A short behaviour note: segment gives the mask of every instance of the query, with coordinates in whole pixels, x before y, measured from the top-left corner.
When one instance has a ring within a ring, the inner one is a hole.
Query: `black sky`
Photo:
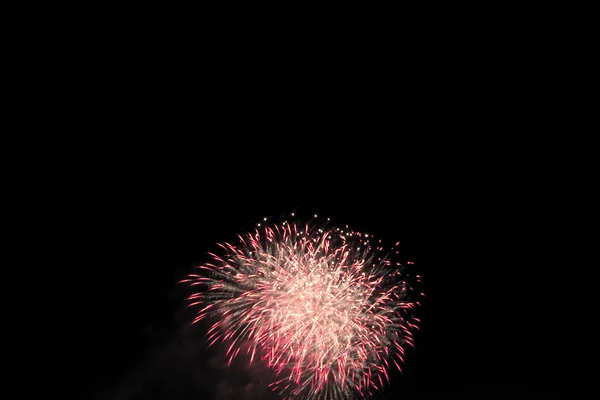
[[[595,244],[593,213],[583,210],[595,186],[584,144],[565,146],[574,122],[536,96],[551,98],[554,75],[543,77],[543,66],[526,71],[522,60],[537,43],[522,52],[515,67],[485,40],[462,49],[444,33],[422,45],[415,42],[427,28],[413,30],[401,46],[364,44],[369,54],[358,56],[374,70],[365,73],[353,57],[343,61],[328,50],[304,58],[286,44],[262,49],[242,37],[231,41],[236,47],[217,43],[211,30],[196,44],[195,22],[188,32],[172,21],[168,32],[135,29],[112,40],[116,44],[103,51],[95,44],[108,41],[102,29],[97,39],[86,39],[71,78],[83,83],[74,92],[68,122],[82,137],[63,141],[61,151],[50,152],[57,170],[50,173],[47,212],[67,234],[59,235],[61,259],[75,264],[69,312],[76,328],[70,331],[77,357],[69,364],[80,398],[120,400],[163,399],[272,399],[263,389],[270,372],[237,364],[226,370],[217,350],[205,350],[201,326],[188,327],[192,314],[183,307],[187,293],[177,282],[222,241],[232,240],[258,219],[295,212],[302,218],[316,214],[401,244],[400,249],[421,270],[427,297],[419,314],[424,324],[416,337],[417,349],[409,353],[405,369],[377,399],[422,399],[463,398],[482,399],[577,398],[598,374],[592,344],[595,313],[588,311],[594,280],[583,278],[597,263],[580,255]],[[275,49],[275,62],[263,62]]]
[[[357,137],[315,138],[297,133],[287,136],[288,142],[273,145],[276,139],[237,138],[228,134],[224,139],[206,138],[184,152],[153,146],[144,151],[144,140],[118,152],[111,150],[111,161],[90,170],[80,193],[81,259],[86,281],[86,313],[79,311],[82,349],[77,362],[85,397],[102,399],[275,398],[262,387],[270,372],[258,368],[249,370],[242,362],[225,369],[217,351],[204,349],[201,326],[187,327],[192,314],[184,308],[185,289],[176,284],[195,264],[202,262],[217,241],[230,240],[257,220],[295,212],[302,218],[316,214],[376,235],[390,242],[400,241],[403,254],[414,261],[425,279],[426,299],[419,313],[424,325],[416,337],[417,349],[409,354],[404,374],[393,377],[392,385],[375,398],[433,399],[449,396],[484,399],[547,398],[575,390],[595,374],[582,342],[586,334],[572,334],[585,314],[569,273],[574,254],[568,251],[562,219],[549,217],[542,205],[550,191],[541,178],[484,153],[466,160],[459,155],[441,160],[384,137],[370,142],[368,148],[354,143]]]

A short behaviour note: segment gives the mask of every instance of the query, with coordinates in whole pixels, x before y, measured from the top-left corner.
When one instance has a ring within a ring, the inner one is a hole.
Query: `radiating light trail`
[[[243,340],[251,343],[247,350],[251,361],[259,357],[281,377],[269,386],[288,399],[335,400],[366,397],[389,381],[389,367],[394,364],[399,370],[404,361],[405,346],[414,347],[413,333],[420,321],[412,316],[420,293],[414,292],[412,284],[421,280],[419,275],[411,276],[403,264],[391,260],[396,253],[398,244],[385,253],[380,240],[375,242],[374,235],[318,225],[291,223],[286,221],[280,225],[262,225],[252,232],[240,236],[237,244],[223,243],[219,245],[223,251],[222,255],[211,254],[213,261],[198,267],[198,273],[191,274],[181,281],[199,289],[189,297],[190,304],[199,308],[194,323],[210,316],[218,319],[207,334],[209,344],[228,341],[226,356],[229,364],[240,351]]]

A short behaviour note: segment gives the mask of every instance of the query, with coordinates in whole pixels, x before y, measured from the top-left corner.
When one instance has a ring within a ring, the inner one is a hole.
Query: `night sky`
[[[196,399],[277,399],[266,387],[273,375],[258,364],[248,367],[241,357],[227,369],[219,348],[206,349],[202,324],[190,327],[193,311],[184,307],[189,290],[176,283],[217,249],[214,243],[233,240],[263,217],[277,218],[295,211],[300,220],[316,214],[337,224],[372,233],[390,244],[400,241],[401,256],[413,261],[424,281],[425,300],[416,315],[424,322],[416,336],[416,350],[409,350],[403,374],[392,373],[392,384],[373,399],[520,399],[580,398],[598,375],[595,353],[594,312],[589,311],[595,280],[583,278],[597,267],[597,257],[586,258],[581,255],[595,245],[593,212],[586,211],[596,179],[588,179],[592,157],[548,134],[529,139],[523,132],[550,132],[543,125],[571,133],[573,120],[548,114],[544,101],[530,101],[524,92],[546,93],[547,83],[521,85],[500,66],[492,73],[482,67],[466,70],[449,66],[444,57],[463,59],[452,44],[436,40],[437,48],[415,45],[409,72],[399,73],[391,60],[376,61],[377,71],[360,79],[331,65],[314,65],[292,52],[281,56],[269,69],[250,68],[244,57],[256,56],[253,43],[238,43],[236,49],[211,42],[198,48],[177,38],[195,35],[173,33],[173,41],[159,32],[140,45],[135,32],[129,41],[117,38],[108,58],[89,56],[98,72],[83,92],[96,94],[93,103],[82,102],[71,111],[76,129],[88,138],[80,143],[64,142],[68,155],[55,157],[62,169],[50,175],[51,191],[60,205],[48,209],[62,227],[69,219],[69,238],[62,241],[63,259],[74,262],[72,308],[74,329],[70,331],[77,357],[70,363],[79,397],[93,400]],[[431,52],[445,60],[428,61],[423,52]],[[303,73],[287,72],[290,63]],[[239,55],[239,61],[225,57],[228,53]]]
[[[189,327],[194,311],[184,307],[188,289],[176,283],[195,265],[207,260],[207,251],[216,251],[215,242],[231,240],[263,217],[278,217],[295,211],[301,220],[316,213],[338,224],[373,233],[391,244],[399,240],[402,256],[413,261],[424,279],[425,299],[417,314],[424,323],[416,336],[416,350],[409,350],[403,375],[392,373],[392,384],[376,394],[373,399],[430,399],[449,398],[496,399],[563,398],[563,393],[575,394],[598,372],[583,342],[592,335],[581,326],[586,317],[573,275],[576,254],[567,249],[569,240],[564,230],[565,217],[549,216],[543,204],[552,190],[539,174],[514,167],[509,172],[503,159],[489,159],[488,153],[438,160],[430,146],[416,156],[411,146],[373,138],[368,147],[355,144],[352,137],[331,138],[302,136],[298,131],[277,145],[267,138],[225,136],[215,142],[216,134],[184,150],[165,149],[158,142],[148,151],[142,141],[120,151],[111,151],[110,162],[91,168],[79,197],[82,205],[80,251],[85,280],[86,312],[79,312],[80,351],[76,363],[83,399],[277,399],[266,387],[272,373],[256,363],[250,368],[240,359],[227,369],[219,348],[207,349],[202,335],[204,324]]]
[[[230,241],[264,217],[277,218],[295,211],[300,220],[315,214],[360,231],[371,232],[391,245],[399,241],[402,257],[415,262],[426,296],[416,315],[423,321],[402,373],[392,372],[392,383],[372,399],[600,399],[594,386],[600,374],[596,344],[598,252],[597,147],[580,114],[591,111],[589,84],[579,70],[593,63],[577,58],[591,53],[582,40],[568,37],[565,22],[538,7],[532,12],[452,6],[456,15],[428,4],[426,12],[379,13],[370,18],[335,18],[349,25],[341,28],[320,10],[332,32],[321,34],[310,21],[288,27],[287,13],[268,10],[262,22],[230,7],[218,16],[206,11],[169,10],[161,4],[64,12],[66,23],[49,18],[51,31],[62,31],[63,38],[38,33],[22,52],[35,55],[20,90],[23,99],[42,105],[21,118],[24,155],[7,164],[6,173],[28,190],[25,212],[5,211],[20,220],[31,212],[35,220],[22,226],[47,242],[39,260],[23,255],[24,286],[33,279],[27,265],[34,263],[59,276],[66,290],[47,285],[68,299],[58,310],[45,304],[47,299],[28,290],[24,296],[35,299],[34,318],[41,343],[59,353],[48,361],[60,375],[57,383],[87,400],[277,399],[266,387],[273,374],[256,363],[250,368],[241,357],[227,369],[220,348],[206,349],[203,323],[190,326],[195,311],[184,307],[189,291],[177,282],[217,250],[216,242]],[[74,358],[65,359],[64,348],[48,338],[45,329],[67,341]],[[36,317],[40,307],[52,313],[51,324],[42,326]],[[513,18],[523,18],[527,32],[518,31]],[[61,310],[70,322],[64,327],[54,315]],[[541,21],[554,26],[540,28],[534,24]],[[43,126],[28,130],[30,120]],[[31,170],[32,179],[20,175]]]

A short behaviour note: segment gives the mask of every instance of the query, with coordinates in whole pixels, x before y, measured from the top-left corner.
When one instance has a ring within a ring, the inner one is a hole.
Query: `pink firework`
[[[254,232],[239,236],[239,244],[222,243],[223,255],[211,254],[214,262],[199,266],[199,274],[191,274],[183,281],[200,289],[190,296],[191,305],[200,307],[194,323],[211,315],[218,319],[207,333],[210,346],[218,341],[227,342],[226,356],[229,362],[244,348],[251,361],[260,357],[280,378],[270,386],[285,396],[296,399],[346,399],[354,397],[365,397],[389,382],[389,368],[402,368],[406,346],[414,346],[412,333],[417,327],[418,319],[411,316],[419,302],[413,300],[418,296],[408,282],[419,281],[419,275],[409,278],[402,263],[391,261],[396,249],[384,253],[381,241],[375,241],[371,235],[338,228],[330,228],[284,222],[280,225],[258,227]]]

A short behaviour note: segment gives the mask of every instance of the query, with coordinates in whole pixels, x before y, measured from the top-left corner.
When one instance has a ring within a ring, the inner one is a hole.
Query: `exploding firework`
[[[413,333],[420,321],[412,315],[421,294],[414,291],[412,283],[421,281],[419,275],[409,276],[405,264],[393,260],[399,243],[387,252],[371,235],[340,228],[331,228],[325,225],[284,222],[278,225],[258,225],[254,231],[238,237],[238,244],[219,244],[223,251],[221,255],[211,254],[213,261],[197,267],[199,271],[182,281],[199,289],[189,297],[190,305],[199,307],[194,323],[210,316],[218,319],[206,334],[210,346],[218,341],[227,342],[225,355],[229,363],[244,349],[250,360],[260,359],[278,374],[271,387],[287,398],[316,400],[366,397],[389,381],[389,369],[395,367],[401,370],[407,346],[414,346]]]

